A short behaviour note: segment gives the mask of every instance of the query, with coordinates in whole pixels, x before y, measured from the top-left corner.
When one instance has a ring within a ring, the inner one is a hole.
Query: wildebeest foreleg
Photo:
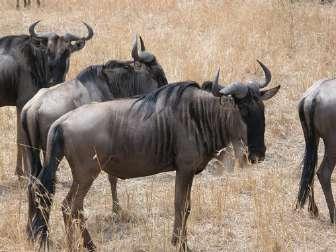
[[[334,142],[332,140],[334,139],[331,138],[327,140],[324,140],[325,148],[325,152],[323,160],[320,167],[317,172],[317,175],[323,190],[326,200],[329,211],[331,222],[334,223],[335,221],[335,204],[332,191],[331,184],[331,176],[335,166],[336,162],[336,138]]]
[[[70,251],[76,250],[77,246],[77,239],[73,236],[76,232],[75,231],[76,224],[78,224],[84,241],[84,246],[90,251],[95,251],[96,247],[93,242],[89,233],[85,225],[85,219],[83,215],[83,203],[84,199],[92,184],[96,176],[91,177],[91,176],[86,177],[84,176],[80,177],[78,182],[76,182],[76,178],[74,178],[74,181],[68,194],[63,202],[62,207],[63,216],[65,225],[67,232],[67,236],[69,248]]]
[[[111,186],[112,197],[113,207],[113,213],[118,214],[120,214],[119,213],[121,209],[119,203],[119,201],[117,195],[117,177],[111,176],[113,175],[108,174],[108,178]]]
[[[17,108],[16,111],[17,109],[17,155],[16,168],[16,172],[15,172],[18,177],[23,176],[22,161],[22,148],[21,144],[23,143],[22,133],[21,126],[21,109]]]
[[[187,244],[186,233],[186,225],[187,219],[190,213],[190,200],[191,188],[193,180],[194,174],[192,173],[186,172],[182,170],[176,170],[175,194],[175,212],[174,227],[172,239],[172,243],[174,246],[179,245],[182,251],[188,250]]]

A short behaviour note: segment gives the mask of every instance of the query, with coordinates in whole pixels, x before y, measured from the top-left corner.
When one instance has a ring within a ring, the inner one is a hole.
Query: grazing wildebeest
[[[31,5],[31,0],[24,0],[24,8],[32,6]],[[17,0],[16,8],[19,9],[20,7],[20,0]],[[40,0],[36,0],[37,6],[40,7],[41,3],[40,4]]]
[[[305,140],[305,153],[303,161],[303,167],[298,196],[298,202],[297,206],[302,208],[306,201],[307,197],[309,197],[308,209],[313,215],[318,216],[318,209],[314,200],[313,184],[318,158],[318,147],[320,138],[322,138],[325,148],[323,161],[316,173],[323,190],[329,211],[331,222],[334,223],[335,219],[335,204],[332,192],[331,183],[331,176],[335,166],[336,160],[336,136],[335,132],[336,122],[336,79],[322,80],[315,82],[313,86],[306,91],[299,103],[298,110]]]
[[[22,144],[21,133],[20,114],[23,107],[28,100],[31,99],[38,90],[44,87],[48,87],[64,81],[69,67],[70,54],[83,48],[87,40],[91,39],[93,35],[93,31],[91,27],[84,23],[88,31],[87,37],[80,38],[74,35],[68,33],[61,37],[55,33],[44,33],[36,34],[35,28],[39,21],[32,24],[29,28],[30,35],[9,36],[0,38],[0,106],[16,106],[17,110],[17,142]],[[22,175],[22,149],[18,144],[18,149],[16,171],[17,175]]]
[[[28,171],[28,174],[34,178],[39,174],[42,168],[40,157],[40,152],[46,149],[47,134],[51,125],[57,119],[68,112],[85,104],[92,102],[100,102],[122,97],[127,97],[147,93],[164,85],[168,84],[165,74],[161,66],[156,59],[154,55],[146,51],[144,45],[142,38],[140,36],[140,49],[137,36],[132,49],[132,56],[135,61],[118,61],[112,60],[103,65],[99,65],[91,66],[83,70],[75,79],[67,81],[51,88],[41,89],[24,107],[21,114],[26,163],[25,167]],[[34,220],[33,198],[31,194],[31,179],[28,186],[29,204],[29,209],[27,231],[30,237],[31,225],[33,218]],[[113,211],[118,212],[119,208],[116,187],[117,179],[109,174],[109,180],[111,185],[113,200]]]
[[[182,248],[186,248],[186,223],[190,210],[190,193],[194,175],[200,173],[216,152],[232,142],[235,149],[236,156],[240,159],[244,159],[243,142],[248,144],[249,156],[253,162],[264,159],[265,152],[264,137],[265,121],[263,100],[268,99],[275,95],[280,87],[267,90],[259,90],[269,83],[271,76],[269,70],[261,63],[267,78],[260,82],[255,81],[247,85],[235,83],[220,89],[218,83],[219,71],[212,86],[212,92],[205,91],[194,82],[184,82],[167,85],[139,98],[122,99],[85,105],[64,115],[52,124],[48,134],[46,156],[44,167],[39,175],[40,184],[34,184],[35,196],[40,204],[37,208],[37,214],[32,228],[34,233],[40,232],[43,239],[47,238],[47,223],[55,187],[55,174],[59,162],[65,155],[71,167],[73,178],[71,189],[63,202],[62,209],[70,247],[73,242],[73,219],[79,220],[85,247],[91,251],[95,251],[95,246],[86,227],[83,212],[83,201],[91,185],[101,170],[122,179],[146,176],[169,171],[176,171],[175,204],[175,218],[172,242],[175,246],[180,240]]]

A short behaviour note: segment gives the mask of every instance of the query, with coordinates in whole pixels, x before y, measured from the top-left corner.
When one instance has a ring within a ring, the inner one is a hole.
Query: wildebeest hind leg
[[[317,172],[317,175],[323,190],[329,211],[331,222],[334,223],[335,219],[335,204],[332,191],[331,184],[331,177],[336,161],[336,138],[334,142],[332,140],[334,139],[327,139],[329,140],[324,140],[325,148],[325,152],[323,160],[320,167]]]
[[[310,191],[308,207],[308,211],[315,217],[319,216],[318,215],[318,209],[314,199],[314,180],[313,180],[310,186]]]
[[[67,235],[68,243],[70,251],[76,250],[77,246],[77,239],[73,236],[76,232],[75,231],[76,224],[78,224],[84,241],[84,247],[91,251],[95,251],[96,247],[93,242],[89,233],[85,225],[85,219],[83,215],[83,202],[85,197],[98,173],[91,176],[82,176],[78,179],[74,177],[74,181],[68,194],[63,202],[62,207],[63,216],[65,225],[67,231]]]
[[[108,173],[108,177],[111,187],[112,197],[113,209],[113,213],[118,214],[120,213],[121,207],[120,207],[118,198],[117,193],[117,177],[113,176],[109,174]]]
[[[186,231],[186,225],[187,219],[190,213],[190,200],[191,188],[193,180],[194,174],[189,172],[186,172],[182,170],[176,170],[175,194],[175,212],[174,227],[172,239],[172,243],[175,247],[177,244],[180,248],[180,251],[189,251],[187,246]]]

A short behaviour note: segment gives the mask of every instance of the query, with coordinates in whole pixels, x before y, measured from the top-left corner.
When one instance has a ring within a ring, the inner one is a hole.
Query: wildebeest
[[[68,71],[70,55],[74,52],[83,48],[87,40],[91,39],[93,35],[93,31],[91,27],[84,23],[88,31],[87,37],[78,37],[68,33],[61,37],[55,33],[44,33],[36,34],[35,28],[39,21],[32,24],[29,28],[30,35],[9,36],[0,38],[0,106],[16,106],[17,110],[17,142],[22,144],[21,133],[20,114],[23,107],[28,100],[31,99],[38,90],[44,87],[49,87],[58,83],[63,82]],[[18,144],[18,149],[16,171],[17,175],[22,175],[22,150]]]
[[[145,46],[140,36],[140,49],[137,36],[133,45],[132,52],[132,56],[135,62],[131,61],[118,61],[112,60],[103,65],[96,65],[88,67],[81,72],[76,78],[47,89],[41,89],[24,107],[21,115],[22,121],[23,137],[25,148],[26,169],[28,170],[28,174],[34,178],[40,173],[42,166],[40,158],[40,152],[46,150],[47,135],[50,127],[54,121],[66,113],[85,104],[92,102],[100,102],[122,97],[127,97],[147,93],[164,85],[168,84],[164,71],[153,54],[145,50]],[[109,178],[111,185],[113,200],[113,209],[116,213],[119,209],[116,188],[117,179],[110,175]],[[30,230],[31,222],[34,217],[34,211],[33,207],[29,207],[29,212],[27,230],[30,236]],[[28,186],[29,204],[32,206],[31,184],[31,180]]]
[[[122,179],[146,176],[169,171],[176,171],[175,202],[175,218],[172,242],[175,246],[179,242],[186,249],[186,223],[190,210],[190,193],[194,175],[200,173],[216,152],[232,142],[238,159],[244,159],[243,144],[247,142],[249,154],[252,161],[263,160],[265,154],[264,135],[265,124],[263,100],[271,98],[279,91],[279,86],[269,90],[259,90],[269,83],[271,76],[269,70],[261,63],[267,78],[260,82],[255,81],[247,85],[235,83],[220,89],[218,83],[219,71],[212,85],[212,93],[201,89],[196,82],[184,82],[167,85],[139,98],[122,99],[99,103],[85,105],[64,115],[52,124],[48,134],[46,156],[43,169],[39,175],[40,184],[36,184],[33,188],[38,192],[35,196],[39,204],[32,228],[35,234],[41,232],[41,238],[45,240],[47,236],[47,223],[55,187],[55,174],[59,162],[65,155],[71,167],[73,178],[71,189],[63,202],[62,209],[70,247],[73,242],[73,219],[79,220],[85,247],[91,251],[95,251],[95,246],[85,225],[83,214],[83,201],[91,185],[101,170]]]
[[[335,219],[335,204],[332,192],[331,183],[331,175],[334,169],[336,161],[336,136],[335,132],[336,120],[336,79],[330,80],[322,80],[315,82],[313,86],[306,91],[299,103],[298,110],[305,140],[305,153],[303,161],[303,167],[298,196],[298,206],[303,207],[309,195],[309,202],[308,209],[313,215],[318,216],[318,209],[314,200],[313,184],[318,158],[318,147],[320,138],[322,138],[325,148],[323,160],[319,168],[316,173],[324,193],[329,211],[331,222],[334,223]]]
[[[24,8],[32,6],[31,5],[31,0],[24,0]],[[18,10],[20,7],[20,0],[17,0],[16,7]],[[40,0],[36,0],[37,6],[40,7],[41,3],[40,4]]]

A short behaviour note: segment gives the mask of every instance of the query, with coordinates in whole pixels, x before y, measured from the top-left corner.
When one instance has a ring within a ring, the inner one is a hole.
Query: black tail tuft
[[[48,135],[48,140],[46,157],[45,164],[41,172],[38,177],[41,184],[50,194],[54,194],[55,190],[56,176],[57,167],[59,162],[63,156],[63,132],[61,127],[58,125],[51,129]]]
[[[309,126],[304,113],[304,100],[301,101],[299,105],[299,115],[302,127],[304,133],[306,146],[305,147],[305,153],[303,163],[303,167],[300,184],[300,187],[298,195],[298,204],[303,207],[310,191],[310,186],[314,178],[315,173],[315,169],[317,165],[317,161],[318,157],[317,153],[318,149],[318,137],[317,137],[314,125],[314,115],[315,113],[316,101],[314,97],[310,108],[309,119]]]
[[[35,182],[33,198],[37,205],[35,206],[36,212],[33,218],[31,226],[33,238],[37,237],[40,232],[42,236],[47,234],[48,230],[47,226],[50,214],[50,209],[52,204],[53,198],[54,192],[55,194],[56,173],[59,161],[63,158],[63,133],[62,128],[57,124],[54,128],[53,125],[50,129],[48,137],[47,150],[44,166],[40,173]]]

